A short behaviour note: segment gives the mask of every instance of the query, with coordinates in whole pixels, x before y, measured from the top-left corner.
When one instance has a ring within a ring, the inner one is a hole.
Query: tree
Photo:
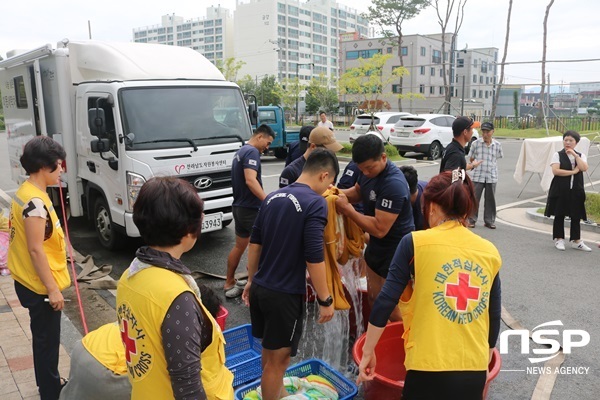
[[[296,105],[302,88],[298,77],[291,78],[285,78],[282,82],[278,89],[277,95],[279,96],[281,103],[286,111],[295,111]]]
[[[372,0],[372,6],[368,6],[368,13],[364,15],[364,18],[379,26],[383,35],[391,44],[397,48],[398,56],[400,60],[400,66],[404,67],[402,51],[402,41],[403,39],[402,26],[405,20],[409,20],[416,16],[421,10],[430,4],[429,0]],[[402,93],[403,81],[403,74],[399,78],[399,93]],[[398,96],[398,109],[402,112],[402,98]],[[389,31],[390,26],[394,28],[395,32]]]
[[[310,83],[309,87],[307,88],[306,105],[306,112],[309,114],[314,114],[319,111],[323,111],[327,113],[332,113],[337,109],[339,102],[336,90],[330,86],[334,84],[325,78],[324,74],[320,74],[319,78],[313,78]]]
[[[449,22],[452,17],[456,0],[445,0],[445,10],[442,10],[443,5],[440,5],[440,0],[434,0],[434,5],[438,18],[438,22],[442,31],[442,60],[443,78],[445,93],[445,111],[448,115],[450,112],[450,102],[452,95],[448,79],[446,50],[446,34]],[[455,21],[455,28],[451,38],[451,46],[454,47],[458,33],[462,25],[464,17],[464,10],[467,0],[458,0]],[[454,58],[452,52],[450,58]],[[455,49],[454,48],[450,48],[451,52]]]
[[[256,95],[257,90],[257,86],[255,80],[249,75],[245,75],[244,77],[236,82],[244,94],[252,94]]]
[[[346,94],[355,96],[365,111],[372,115],[376,112],[389,107],[389,103],[381,98],[390,96],[401,97],[406,97],[413,94],[383,94],[383,90],[389,85],[400,77],[407,73],[406,68],[402,67],[393,68],[390,74],[385,73],[384,68],[387,62],[392,56],[389,54],[384,55],[380,54],[375,54],[371,59],[359,59],[359,66],[347,70],[339,79],[338,83],[340,94]]]
[[[280,105],[281,101],[281,88],[274,75],[268,75],[262,79],[257,89],[257,93],[256,94],[259,99],[259,105]]]
[[[544,99],[545,93],[546,78],[545,71],[546,58],[547,42],[547,25],[550,9],[554,2],[554,0],[551,0],[546,8],[543,24],[543,49],[541,65],[542,80],[541,84],[540,99],[540,106],[537,117],[537,126],[539,129],[542,125],[544,110],[546,103]],[[546,129],[547,135],[549,135],[548,129]]]
[[[218,60],[216,64],[217,68],[221,71],[227,81],[235,82],[237,79],[237,75],[242,66],[246,64],[244,61],[237,61],[232,57],[223,60]]]
[[[509,0],[509,6],[508,10],[506,31],[504,47],[504,51],[500,68],[500,75],[498,83],[496,86],[495,91],[492,107],[490,119],[493,121],[495,117],[496,109],[499,98],[500,92],[503,84],[505,63],[506,62],[508,45],[509,41],[510,28],[510,24],[512,8],[513,0]]]

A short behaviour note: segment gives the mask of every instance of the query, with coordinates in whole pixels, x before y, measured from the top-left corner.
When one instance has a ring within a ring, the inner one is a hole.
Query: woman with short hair
[[[499,334],[501,303],[499,270],[501,266],[501,257],[493,244],[464,227],[476,204],[472,182],[463,169],[442,172],[430,180],[424,191],[424,214],[430,229],[409,233],[403,237],[395,253],[384,285],[374,304],[371,314],[359,370],[359,382],[372,380],[376,371],[375,347],[393,310],[397,307],[405,288],[413,295],[401,306],[404,329],[405,366],[407,371],[402,400],[446,398],[450,392],[453,398],[465,400],[481,400],[484,389],[489,362]]]
[[[556,249],[565,251],[564,237],[564,220],[566,216],[570,216],[570,240],[574,249],[590,252],[591,250],[581,239],[580,219],[586,220],[585,200],[586,196],[584,186],[583,172],[587,171],[588,167],[586,155],[575,150],[576,145],[581,140],[578,132],[570,130],[563,133],[563,149],[553,154],[551,162],[552,172],[554,176],[549,191],[544,215],[548,217],[554,215],[553,234]]]
[[[29,310],[36,383],[42,400],[57,400],[63,384],[58,371],[61,311],[64,306],[63,290],[70,286],[71,281],[67,268],[64,235],[58,216],[46,191],[48,186],[59,184],[59,180],[66,154],[62,146],[51,138],[46,136],[38,136],[25,143],[20,161],[23,168],[29,176],[16,192],[11,205],[10,220],[10,242],[8,256],[8,266],[14,280],[15,291],[22,306]]]

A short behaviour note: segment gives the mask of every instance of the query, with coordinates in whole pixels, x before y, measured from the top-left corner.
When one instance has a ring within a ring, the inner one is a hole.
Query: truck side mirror
[[[109,139],[97,139],[99,140],[94,140],[90,142],[91,150],[94,153],[100,153],[107,152],[110,150]]]
[[[258,112],[256,103],[250,103],[248,107],[248,111],[251,123],[251,125],[256,126],[258,122]]]
[[[104,109],[98,107],[94,108],[88,110],[88,124],[91,134],[97,137],[101,138],[106,136],[106,121],[105,116]]]

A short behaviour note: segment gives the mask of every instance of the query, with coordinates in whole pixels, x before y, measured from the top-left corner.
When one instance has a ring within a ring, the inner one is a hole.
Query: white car
[[[413,152],[424,153],[432,159],[436,159],[440,158],[445,147],[451,142],[453,137],[452,124],[456,118],[454,116],[441,114],[420,114],[400,118],[394,127],[394,131],[391,134],[389,142],[397,148],[400,155],[404,156],[406,152]],[[478,130],[474,129],[471,142],[479,138]],[[470,147],[470,142],[466,150],[467,154]]]
[[[376,112],[374,115],[374,119],[373,124],[380,132],[385,142],[389,141],[390,134],[394,126],[399,121],[400,117],[412,115],[410,113],[404,112]],[[356,116],[355,120],[350,127],[349,141],[352,143],[359,137],[367,133],[371,124],[371,114],[361,114]]]

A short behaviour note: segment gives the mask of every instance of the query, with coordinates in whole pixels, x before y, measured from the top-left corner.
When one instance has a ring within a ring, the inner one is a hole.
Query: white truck
[[[193,184],[205,203],[204,232],[221,229],[232,221],[232,202],[231,167],[234,153],[250,138],[257,114],[255,104],[247,107],[239,86],[226,80],[216,67],[196,51],[186,48],[153,44],[100,42],[96,41],[70,42],[65,39],[54,48],[49,44],[33,50],[16,54],[0,62],[0,88],[5,116],[12,179],[21,184],[27,177],[19,162],[24,144],[36,135],[47,135],[61,143],[66,151],[66,172],[61,179],[62,192],[68,193],[68,205],[61,209],[57,186],[48,190],[58,211],[75,217],[86,215],[94,223],[99,240],[104,247],[114,249],[123,245],[123,236],[136,237],[140,235],[132,219],[132,209],[140,188],[152,176],[175,176]]]

